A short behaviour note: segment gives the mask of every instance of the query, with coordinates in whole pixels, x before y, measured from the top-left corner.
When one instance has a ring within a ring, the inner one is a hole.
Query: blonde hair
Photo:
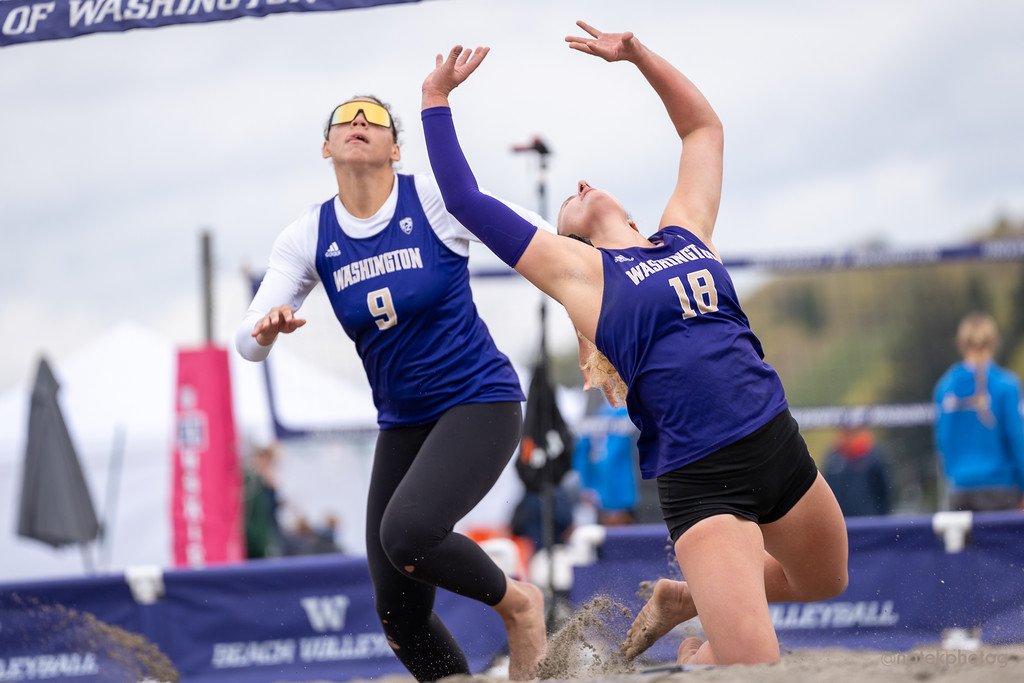
[[[956,337],[957,347],[961,354],[965,354],[969,352],[985,352],[990,354],[994,353],[999,344],[1000,340],[997,324],[990,314],[979,312],[973,312],[965,316],[959,325]]]
[[[970,356],[974,355],[974,360],[993,355],[1000,341],[997,324],[991,315],[981,312],[972,312],[965,316],[959,324],[956,337],[957,348],[966,361],[971,362]],[[992,428],[995,424],[995,418],[991,410],[991,398],[987,385],[988,363],[978,362],[974,368],[975,388],[974,394],[960,398],[951,393],[943,399],[942,408],[944,412],[971,410],[977,412],[978,418],[986,427]]]
[[[608,358],[595,347],[584,362],[583,367],[589,374],[590,383],[593,387],[602,388],[615,399],[617,405],[624,405],[626,400],[627,387],[621,377]]]

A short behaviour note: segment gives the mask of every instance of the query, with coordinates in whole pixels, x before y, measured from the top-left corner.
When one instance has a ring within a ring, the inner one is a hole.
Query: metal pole
[[[538,213],[544,220],[548,220],[547,215],[547,196],[546,179],[548,164],[548,158],[551,153],[551,149],[540,136],[535,136],[531,142],[521,145],[514,145],[511,150],[516,153],[533,153],[537,155],[539,164],[539,169],[537,189]],[[545,359],[547,355],[546,342],[546,307],[547,297],[542,294],[540,308],[540,356]]]
[[[555,544],[554,495],[555,482],[549,480],[550,467],[544,466],[541,493],[541,513],[542,545],[547,554],[547,573],[545,590],[546,596],[545,622],[550,630],[554,627],[555,605],[555,592],[554,583],[555,565],[554,548]],[[537,189],[538,214],[547,221],[547,200],[546,179],[547,163],[551,150],[540,137],[536,136],[529,144],[513,146],[513,151],[517,153],[527,152],[537,154],[539,163],[539,169]],[[547,297],[542,293],[539,308],[539,355],[537,369],[546,373],[548,362],[546,328],[547,306]],[[548,444],[537,444],[546,450]]]
[[[201,261],[203,320],[204,340],[206,344],[211,344],[213,339],[213,305],[212,282],[212,239],[209,229],[204,229],[201,235]]]
[[[125,446],[125,430],[123,426],[118,424],[115,429],[108,472],[106,494],[106,500],[103,512],[103,520],[100,526],[98,557],[99,568],[104,571],[109,569],[112,552],[113,533],[119,489],[122,475]]]
[[[547,220],[547,201],[546,182],[547,162],[550,150],[539,137],[534,140],[534,146],[539,158],[539,176],[537,189],[538,197],[538,212],[542,219]],[[540,308],[540,352],[543,358],[547,359],[546,330],[546,312],[547,296],[542,293]]]
[[[539,136],[535,136],[531,142],[523,145],[513,145],[512,151],[518,153],[534,153],[538,155],[540,172],[538,183],[538,212],[543,219],[547,220],[546,209],[546,178],[547,162],[548,158],[551,153],[551,149]]]

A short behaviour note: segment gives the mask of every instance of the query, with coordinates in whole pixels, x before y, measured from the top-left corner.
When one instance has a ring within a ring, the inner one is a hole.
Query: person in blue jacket
[[[640,431],[638,451],[642,477],[657,479],[662,510],[685,581],[660,581],[627,634],[623,650],[632,659],[680,622],[699,614],[709,640],[685,639],[679,648],[679,662],[699,664],[770,663],[781,659],[768,601],[816,601],[839,595],[848,583],[848,541],[841,509],[810,455],[790,411],[779,376],[768,363],[739,303],[735,288],[711,240],[722,192],[723,126],[709,103],[688,78],[629,33],[604,33],[581,21],[577,24],[591,37],[566,37],[569,48],[610,61],[634,64],[660,98],[682,145],[677,178],[656,233],[644,238],[617,199],[582,179],[558,209],[557,234],[542,232],[480,190],[457,140],[448,95],[477,69],[489,50],[453,48],[446,59],[440,55],[422,87],[422,119],[431,165],[448,210],[500,258],[565,308],[576,329],[606,357],[625,384],[628,414]],[[611,93],[609,105],[616,107],[615,141],[628,146],[631,130],[647,125],[644,100]]]
[[[1022,423],[1020,380],[1010,371],[997,365],[993,359],[999,344],[998,328],[993,318],[985,313],[975,312],[967,315],[958,326],[956,342],[963,359],[949,368],[939,380],[934,390],[935,422],[935,443],[947,481],[948,507],[953,510],[989,511],[1021,508],[1024,485],[1024,427]]]
[[[595,428],[578,436],[573,452],[574,468],[579,475],[581,487],[596,496],[598,522],[607,525],[629,524],[633,521],[638,498],[637,484],[634,474],[634,459],[636,436],[635,426],[629,421],[627,409],[623,406],[614,406],[603,402],[594,417]]]

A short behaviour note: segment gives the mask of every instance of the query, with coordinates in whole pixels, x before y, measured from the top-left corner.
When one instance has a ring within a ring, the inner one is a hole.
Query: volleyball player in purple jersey
[[[236,345],[243,358],[265,360],[279,334],[293,332],[306,323],[294,314],[317,282],[322,282],[338,320],[356,346],[372,390],[380,429],[374,456],[367,506],[366,547],[378,615],[393,652],[419,681],[433,681],[450,675],[471,673],[462,651],[433,611],[436,586],[490,604],[504,620],[510,646],[510,679],[532,680],[546,643],[542,594],[536,586],[508,579],[474,541],[452,531],[455,524],[477,504],[496,481],[519,443],[523,393],[510,362],[495,346],[472,301],[467,263],[469,232],[446,211],[432,176],[397,174],[392,165],[400,159],[397,128],[388,107],[375,98],[359,97],[337,106],[326,123],[322,155],[333,163],[339,194],[310,208],[278,237],[270,257],[269,268],[237,332]],[[517,207],[539,225],[543,220]]]
[[[578,21],[590,37],[566,37],[569,47],[607,60],[633,62],[661,98],[683,144],[678,179],[656,233],[643,238],[615,197],[582,181],[560,207],[557,235],[543,233],[479,191],[455,134],[447,95],[473,73],[486,55],[487,48],[465,51],[456,46],[424,81],[422,118],[432,167],[449,211],[500,257],[565,307],[577,330],[607,356],[627,386],[626,405],[641,434],[638,446],[643,477],[657,477],[662,508],[686,582],[661,581],[625,637],[624,652],[632,659],[678,623],[699,614],[709,641],[686,639],[679,649],[681,663],[774,663],[781,655],[767,604],[771,601],[813,601],[835,596],[847,587],[847,534],[840,508],[809,454],[788,407],[782,385],[764,357],[711,240],[721,193],[723,132],[717,115],[691,81],[629,33],[606,34]],[[620,130],[638,124],[643,113],[623,104]]]

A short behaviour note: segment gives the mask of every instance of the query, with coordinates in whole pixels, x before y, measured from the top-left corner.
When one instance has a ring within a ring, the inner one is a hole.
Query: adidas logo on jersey
[[[624,256],[624,255],[615,255],[614,260],[616,262],[622,263],[625,262],[631,262],[635,260],[634,258]]]
[[[332,242],[328,249],[324,255],[327,258],[336,257],[341,255],[341,251],[336,242]]]

